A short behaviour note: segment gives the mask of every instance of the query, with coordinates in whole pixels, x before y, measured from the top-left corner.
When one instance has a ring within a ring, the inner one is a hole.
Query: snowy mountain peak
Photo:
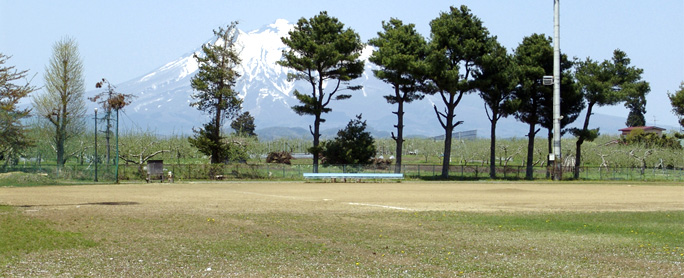
[[[292,24],[288,21],[284,19],[278,19],[273,23],[268,25],[256,31],[259,32],[264,32],[267,28],[271,30],[278,34],[279,37],[282,37],[287,36],[289,31],[293,30],[294,26],[293,24]]]
[[[279,127],[294,127],[305,128],[313,123],[312,117],[298,115],[290,108],[300,102],[291,94],[296,90],[307,94],[311,93],[311,85],[303,81],[288,81],[287,75],[293,71],[277,64],[282,58],[282,52],[287,49],[282,40],[294,26],[286,20],[280,19],[259,29],[247,32],[238,30],[236,46],[242,60],[238,70],[241,75],[234,88],[243,100],[243,111],[249,111],[255,118],[255,123],[258,128]],[[190,80],[198,72],[198,64],[193,55],[201,55],[201,43],[196,49],[174,60],[141,77],[117,85],[117,91],[137,96],[125,111],[130,119],[134,119],[133,127],[151,130],[157,132],[190,134],[193,127],[198,127],[207,121],[206,115],[188,105],[193,102],[192,96],[194,92],[190,85]],[[372,53],[374,47],[366,45],[359,58],[365,61],[365,71],[362,77],[353,81],[353,85],[362,85],[363,89],[357,92],[345,91],[340,93],[350,93],[353,97],[348,100],[331,102],[329,107],[334,111],[323,116],[326,120],[323,129],[337,129],[343,127],[356,115],[362,114],[370,126],[379,131],[392,131],[397,117],[391,113],[397,109],[388,103],[382,96],[393,93],[392,87],[376,78],[371,70],[379,68],[367,60]],[[405,117],[406,134],[440,135],[440,127],[435,118],[429,100],[406,106],[406,113],[412,117]],[[471,118],[487,118],[482,115],[476,116],[480,111],[481,104],[470,106],[479,111],[459,111],[459,116],[467,115]],[[469,120],[463,127],[485,129],[486,126]],[[216,37],[204,42],[210,44],[218,42]]]
[[[296,102],[291,95],[296,83],[287,80],[287,75],[290,70],[277,65],[285,46],[280,39],[294,27],[285,20],[278,20],[273,23],[249,32],[237,30],[236,50],[240,53],[241,63],[238,70],[241,76],[234,88],[243,100],[243,108],[257,118],[258,125],[262,118],[266,122],[272,122],[277,125],[282,123],[269,120],[269,118],[286,119],[278,114],[291,113],[290,103]],[[190,86],[190,79],[197,73],[199,66],[193,55],[202,55],[200,45],[194,50],[166,64],[143,76],[118,85],[117,90],[137,96],[128,111],[132,114],[136,114],[135,118],[152,126],[165,122],[172,127],[154,127],[163,130],[171,129],[186,132],[193,127],[201,125],[203,118],[200,112],[188,106],[193,100],[191,96],[195,93]],[[212,38],[202,45],[221,43],[217,38]]]

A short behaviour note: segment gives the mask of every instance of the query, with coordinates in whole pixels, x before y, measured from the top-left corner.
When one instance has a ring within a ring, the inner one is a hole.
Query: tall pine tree
[[[217,39],[213,44],[202,45],[202,55],[194,55],[199,64],[199,71],[191,80],[191,87],[197,92],[191,96],[194,101],[189,105],[211,115],[211,120],[198,130],[193,129],[196,134],[188,139],[190,143],[204,153],[211,156],[211,163],[220,163],[228,159],[230,144],[223,141],[224,137],[221,132],[224,121],[235,118],[240,111],[242,102],[234,88],[235,83],[240,76],[237,69],[241,62],[236,46],[237,34],[237,22],[233,22],[225,28],[221,27],[213,32]]]
[[[526,179],[533,179],[533,167],[534,143],[536,133],[540,130],[535,127],[540,123],[544,113],[543,104],[549,103],[548,98],[552,98],[552,88],[543,85],[541,81],[544,75],[552,72],[553,66],[553,49],[551,45],[551,38],[547,37],[542,34],[534,34],[524,38],[522,43],[516,48],[514,57],[519,69],[519,83],[515,90],[515,97],[519,100],[519,105],[515,115],[516,119],[529,125],[527,136],[528,142],[526,164]]]
[[[562,116],[560,120],[561,136],[570,130],[565,128],[576,121],[580,114],[585,109],[585,104],[582,93],[579,89],[572,75],[572,69],[574,62],[569,60],[566,54],[561,54],[561,78],[560,93],[561,103],[560,111]],[[553,97],[545,98],[545,102],[542,107],[542,112],[539,124],[547,130],[547,144],[548,154],[553,153]],[[550,168],[547,166],[547,178],[551,176]],[[547,165],[550,166],[551,162],[547,157]]]
[[[421,91],[422,62],[425,58],[427,44],[425,40],[415,29],[415,24],[404,25],[401,20],[393,18],[388,22],[383,22],[383,32],[378,32],[378,37],[370,40],[369,44],[377,47],[368,60],[382,68],[374,71],[376,77],[393,86],[394,92],[384,96],[388,103],[397,105],[397,111],[391,113],[397,114],[396,135],[392,132],[392,137],[396,143],[396,152],[395,173],[400,173],[402,165],[403,133],[404,105],[413,101],[423,99],[424,95]]]
[[[640,79],[641,70],[633,67],[629,67],[630,60],[627,58],[625,53],[619,50],[614,50],[612,60],[606,60],[599,63],[588,58],[584,61],[577,64],[575,76],[576,76],[577,82],[587,106],[587,110],[582,129],[571,129],[572,132],[577,138],[576,144],[574,176],[575,180],[579,178],[579,168],[581,164],[581,146],[586,141],[592,142],[599,134],[599,128],[589,129],[590,118],[594,107],[598,107],[610,105],[615,105],[621,102],[629,101],[632,97],[637,99],[633,102],[639,104],[643,98],[643,105],[645,105],[645,94],[650,90],[648,84]],[[643,125],[641,122],[632,122],[628,118],[628,124]],[[643,114],[639,117],[640,112],[635,112],[635,118],[643,118]],[[638,104],[636,106],[637,110],[641,111]]]
[[[491,51],[491,46],[489,32],[483,25],[481,20],[473,14],[464,4],[461,8],[451,7],[449,12],[442,12],[438,18],[431,21],[431,41],[429,45],[429,53],[427,57],[427,71],[426,78],[432,89],[428,92],[439,94],[445,106],[444,111],[440,112],[435,105],[434,109],[438,119],[445,132],[444,153],[441,177],[448,178],[450,161],[452,136],[454,128],[462,123],[462,121],[455,121],[456,114],[455,109],[460,102],[464,94],[474,91],[477,87],[477,82],[474,78],[476,73],[480,70],[481,58]]]
[[[496,178],[496,130],[498,121],[503,117],[507,117],[513,113],[517,105],[513,92],[517,83],[517,79],[516,66],[511,55],[508,54],[505,47],[501,46],[495,39],[492,39],[492,52],[482,57],[482,66],[481,71],[477,74],[479,95],[485,102],[485,111],[490,122],[490,178]]]
[[[362,86],[352,86],[348,82],[361,76],[364,70],[364,62],[359,59],[363,46],[359,36],[356,32],[349,28],[345,29],[343,24],[337,18],[329,16],[325,11],[310,19],[301,18],[287,36],[280,39],[289,48],[283,51],[282,59],[278,64],[295,70],[295,73],[289,74],[288,79],[293,80],[303,80],[309,83],[312,89],[308,95],[295,90],[294,95],[301,104],[291,107],[298,115],[314,115],[314,121],[313,128],[309,126],[313,139],[313,147],[309,150],[313,155],[313,172],[318,173],[320,146],[320,124],[326,120],[322,118],[322,113],[328,113],[333,110],[328,106],[331,100],[341,100],[351,98],[350,94],[338,94],[340,89],[359,90]]]

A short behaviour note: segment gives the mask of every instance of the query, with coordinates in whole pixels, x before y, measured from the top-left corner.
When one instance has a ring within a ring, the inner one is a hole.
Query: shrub
[[[678,149],[683,149],[675,135],[674,137],[669,137],[665,134],[659,136],[654,133],[645,133],[641,130],[634,130],[627,135],[628,136],[623,136],[620,140],[621,143],[627,145],[638,144],[642,145],[646,148],[655,148]]]
[[[378,169],[385,170],[389,169],[392,163],[392,159],[375,158],[373,159],[372,160],[372,164],[375,169]]]
[[[269,163],[275,163],[291,165],[291,161],[293,158],[290,152],[282,151],[280,152],[270,152],[267,157],[266,162]]]

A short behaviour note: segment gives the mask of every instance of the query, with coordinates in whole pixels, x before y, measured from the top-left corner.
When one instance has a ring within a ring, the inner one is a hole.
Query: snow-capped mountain
[[[294,89],[304,93],[310,92],[310,87],[304,81],[287,81],[287,74],[292,70],[277,65],[286,46],[280,41],[294,26],[283,19],[277,22],[249,32],[239,31],[237,42],[242,61],[239,71],[241,75],[235,87],[243,101],[243,110],[254,116],[257,130],[272,127],[288,127],[308,129],[313,123],[313,117],[296,115],[290,107],[299,103],[293,95]],[[125,108],[121,123],[124,127],[165,134],[190,134],[193,127],[199,127],[208,120],[207,116],[189,105],[192,101],[193,90],[190,85],[190,80],[198,70],[198,64],[192,55],[200,53],[200,42],[198,48],[163,66],[143,76],[117,85],[118,92],[136,95],[131,105]],[[378,67],[367,61],[373,49],[368,45],[361,55],[366,61],[364,75],[352,83],[364,85],[362,90],[351,92],[352,99],[331,102],[332,112],[323,116],[327,121],[321,125],[322,130],[340,129],[357,114],[361,114],[371,128],[386,133],[395,130],[396,116],[391,112],[397,109],[382,97],[393,92],[391,86],[374,77],[372,70]],[[439,96],[428,96],[423,100],[405,106],[405,135],[437,136],[444,132],[437,120],[432,106],[442,107]],[[479,137],[489,136],[489,125],[482,102],[475,93],[464,97],[457,109],[457,120],[464,120],[464,124],[457,127],[456,131],[476,130]],[[526,127],[512,119],[502,119],[496,133],[503,137],[524,136]],[[91,91],[85,95],[93,96],[101,91]]]

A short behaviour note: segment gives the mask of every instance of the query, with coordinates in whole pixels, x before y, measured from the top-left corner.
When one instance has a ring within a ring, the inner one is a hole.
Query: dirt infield
[[[684,185],[638,183],[634,184],[509,183],[481,182],[412,182],[390,183],[315,183],[293,182],[226,182],[218,183],[134,184],[36,187],[20,188],[0,188],[0,204],[22,207],[29,211],[75,209],[73,208],[105,209],[115,213],[121,210],[142,210],[146,213],[164,213],[175,210],[204,212],[217,210],[241,212],[306,211],[356,211],[389,210],[422,211],[435,210],[458,211],[509,211],[513,212],[536,211],[649,211],[684,210]]]

